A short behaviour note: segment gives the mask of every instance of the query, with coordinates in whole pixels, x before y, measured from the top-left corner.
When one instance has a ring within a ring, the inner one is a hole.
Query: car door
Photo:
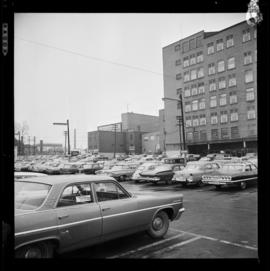
[[[93,243],[101,238],[102,226],[102,221],[100,207],[94,199],[90,183],[80,183],[78,184],[72,184],[65,187],[60,197],[56,207],[59,226],[59,232],[61,244],[61,248],[66,248],[70,246],[75,246],[82,247],[85,245]]]
[[[101,210],[103,223],[102,236],[103,239],[110,239],[115,237],[124,235],[127,231],[133,231],[139,224],[137,209],[137,202],[136,198],[130,195],[117,183],[113,181],[100,181],[95,183],[95,194],[99,205]]]

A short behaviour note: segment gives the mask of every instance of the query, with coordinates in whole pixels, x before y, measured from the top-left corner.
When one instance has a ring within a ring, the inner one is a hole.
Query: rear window
[[[51,185],[21,181],[15,181],[15,207],[16,209],[27,210],[32,210],[36,209],[42,205],[48,194],[51,188]]]

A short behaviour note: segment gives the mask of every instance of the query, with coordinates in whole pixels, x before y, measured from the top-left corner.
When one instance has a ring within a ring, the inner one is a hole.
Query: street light
[[[183,106],[182,93],[180,93],[179,97],[180,99],[171,98],[167,97],[163,97],[162,99],[163,101],[168,100],[180,102],[181,112],[181,116],[177,116],[177,119],[179,123],[179,129],[180,145],[180,150],[181,148],[181,141],[180,124],[182,127],[183,145],[183,149],[186,150],[185,132],[184,118],[183,111]]]
[[[68,142],[68,155],[70,158],[70,142],[69,127],[69,121],[68,119],[66,123],[53,123],[53,125],[66,125],[67,126],[67,130]]]

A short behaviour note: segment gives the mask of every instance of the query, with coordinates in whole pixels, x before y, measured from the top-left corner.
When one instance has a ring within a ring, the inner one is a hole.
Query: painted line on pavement
[[[195,241],[202,238],[201,236],[196,236],[192,238],[182,242],[177,243],[173,245],[160,250],[152,254],[163,253],[170,251],[177,247],[183,246],[184,245]],[[146,255],[141,258],[145,259],[150,257],[150,255]]]
[[[258,250],[258,248],[256,247],[245,245],[235,243],[223,240],[202,235],[189,232],[184,231],[171,228],[169,229],[173,231],[174,231],[188,234],[200,237],[206,239],[216,241],[227,244],[237,246],[243,248],[245,248],[253,250]]]
[[[175,239],[184,235],[185,235],[185,233],[181,233],[181,234],[176,235],[166,239],[152,243],[151,244],[140,247],[134,250],[131,250],[127,252],[120,254],[109,257],[106,258],[118,258],[124,256],[130,255],[148,248],[164,243],[171,240]]]

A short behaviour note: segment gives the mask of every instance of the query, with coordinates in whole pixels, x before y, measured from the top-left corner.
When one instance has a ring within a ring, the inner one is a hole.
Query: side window
[[[72,185],[65,188],[59,200],[57,207],[71,206],[73,205],[84,204],[88,203],[93,202],[90,184],[75,184],[77,185]]]
[[[97,182],[99,183],[95,183],[95,191],[96,189],[97,198],[99,202],[103,201],[112,200],[116,200],[130,197],[121,189],[114,183],[110,182]]]

